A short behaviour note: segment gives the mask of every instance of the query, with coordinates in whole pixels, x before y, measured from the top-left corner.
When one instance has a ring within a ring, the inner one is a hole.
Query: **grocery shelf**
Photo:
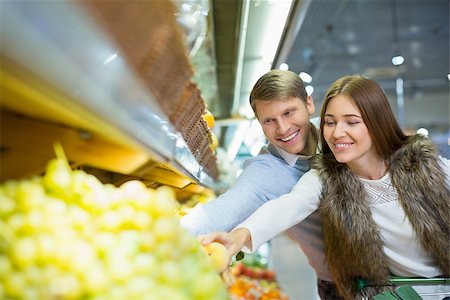
[[[29,134],[36,136],[38,128],[48,126],[43,134],[64,128],[65,132],[57,136],[66,137],[63,147],[70,143],[67,139],[67,131],[77,131],[81,143],[93,136],[104,146],[109,143],[114,157],[130,157],[119,164],[115,158],[108,163],[106,159],[100,167],[134,175],[144,175],[156,165],[163,181],[164,177],[173,180],[180,177],[187,180],[176,184],[181,188],[196,182],[210,188],[215,183],[194,157],[182,136],[175,129],[158,105],[151,91],[145,85],[142,79],[128,64],[125,56],[110,36],[99,27],[92,16],[77,1],[40,1],[36,2],[20,1],[2,2],[2,14],[0,30],[1,44],[1,82],[2,131],[5,123],[16,124],[7,130],[12,133],[16,127],[15,139],[19,132],[24,132],[20,126],[27,126]],[[93,151],[91,160],[88,153],[76,153],[70,149],[71,156],[94,164],[99,152]],[[27,122],[16,116],[28,116]],[[33,148],[37,143],[29,143],[28,147]],[[107,156],[108,151],[102,151]]]

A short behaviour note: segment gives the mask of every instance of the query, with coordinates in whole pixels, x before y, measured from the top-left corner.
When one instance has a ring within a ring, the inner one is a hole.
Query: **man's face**
[[[301,154],[304,149],[307,142],[310,131],[309,117],[314,111],[314,106],[312,98],[308,96],[306,103],[298,98],[294,97],[283,99],[276,99],[269,101],[260,101],[256,100],[255,105],[257,116],[266,137],[271,143],[292,154]]]

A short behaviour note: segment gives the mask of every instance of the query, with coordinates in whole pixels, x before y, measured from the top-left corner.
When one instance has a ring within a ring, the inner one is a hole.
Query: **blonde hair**
[[[297,74],[291,71],[279,70],[271,70],[258,79],[252,90],[250,96],[250,104],[255,114],[256,114],[256,108],[255,101],[270,101],[280,99],[286,99],[292,97],[297,97],[306,103],[307,95],[303,82]]]

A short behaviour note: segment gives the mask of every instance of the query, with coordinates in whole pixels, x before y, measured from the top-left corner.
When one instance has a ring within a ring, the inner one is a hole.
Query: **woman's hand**
[[[227,249],[230,259],[240,251],[244,245],[251,242],[251,236],[249,230],[245,228],[239,228],[234,230],[229,233],[223,232],[217,232],[209,234],[199,236],[199,240],[203,246],[206,246],[213,242],[217,242],[223,244]]]

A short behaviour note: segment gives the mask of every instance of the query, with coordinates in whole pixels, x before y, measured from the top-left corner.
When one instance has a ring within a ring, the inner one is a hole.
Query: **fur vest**
[[[389,285],[389,278],[390,274],[383,251],[383,246],[379,231],[372,217],[367,198],[367,194],[360,180],[343,164],[337,162],[332,155],[314,157],[313,166],[318,170],[323,186],[319,210],[323,219],[323,232],[328,266],[334,278],[339,291],[345,299],[355,299],[363,297],[371,297],[384,290],[393,289]],[[449,244],[450,230],[450,192],[445,180],[446,176],[438,161],[438,152],[434,144],[428,139],[418,135],[409,137],[408,142],[389,158],[389,171],[393,185],[397,191],[399,200],[424,250],[433,257],[436,263],[442,270],[443,275],[450,274]],[[374,287],[358,292],[357,279],[368,280]]]

